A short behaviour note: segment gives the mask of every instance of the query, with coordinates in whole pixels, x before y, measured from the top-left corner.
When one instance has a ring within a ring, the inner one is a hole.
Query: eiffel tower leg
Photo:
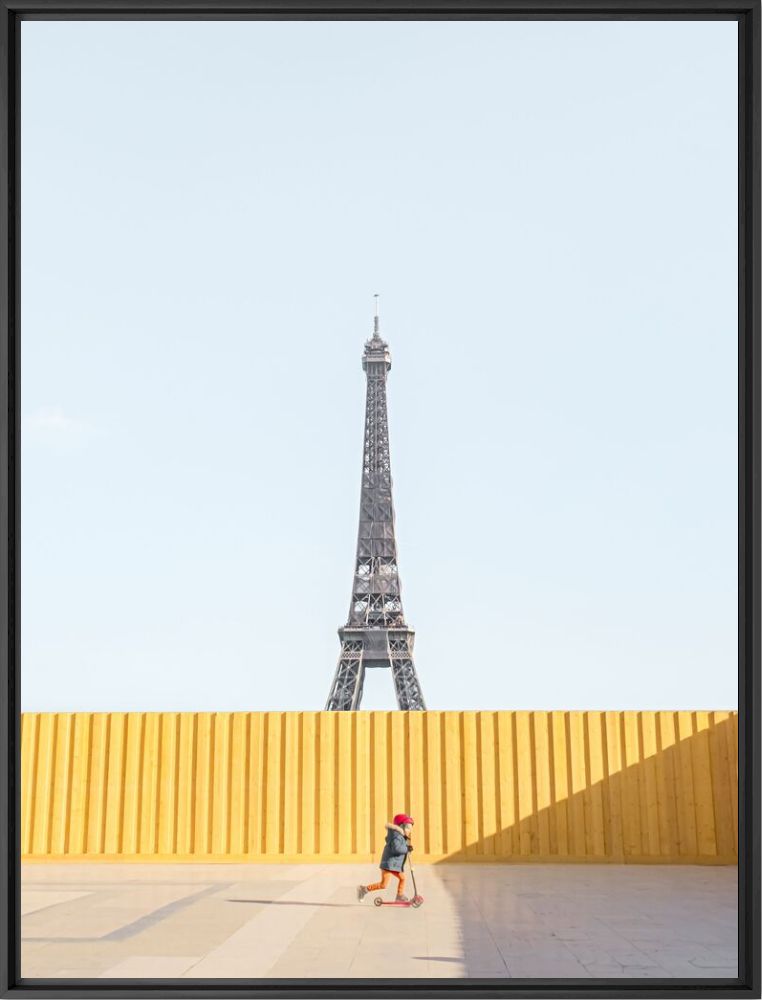
[[[398,706],[400,710],[425,710],[425,705],[414,665],[410,637],[389,638],[389,655]]]
[[[362,696],[364,676],[364,669],[362,661],[363,651],[363,640],[351,640],[345,639],[342,643],[342,647],[335,676],[326,706],[327,711],[340,711],[355,710],[359,708]]]

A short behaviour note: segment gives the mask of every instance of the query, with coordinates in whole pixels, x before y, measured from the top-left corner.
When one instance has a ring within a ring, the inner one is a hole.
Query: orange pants
[[[382,874],[381,881],[377,883],[366,886],[368,891],[375,891],[385,889],[389,884],[391,876],[395,876],[398,880],[397,895],[402,895],[404,892],[405,880],[405,876],[404,872],[393,871],[382,869]]]

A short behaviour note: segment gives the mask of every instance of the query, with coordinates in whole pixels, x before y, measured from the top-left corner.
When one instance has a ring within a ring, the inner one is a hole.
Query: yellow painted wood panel
[[[337,822],[336,851],[340,854],[352,854],[353,812],[353,787],[352,772],[354,712],[338,712],[337,717],[337,779],[336,784],[337,806],[336,812]]]
[[[122,847],[124,796],[124,768],[126,713],[117,712],[111,715],[109,729],[106,782],[106,794],[103,853],[121,853]],[[169,810],[174,819],[174,803],[170,803]],[[174,848],[170,843],[169,852],[173,852]],[[159,850],[163,849],[160,842]]]
[[[143,729],[143,713],[128,713],[126,717],[124,807],[122,825],[122,852],[128,854],[139,852],[140,792],[142,784],[142,770],[144,759],[142,739]],[[178,850],[187,850],[189,846],[184,843],[178,843]],[[75,761],[74,774],[79,770]],[[77,738],[77,731],[75,726],[75,742]],[[75,826],[72,820],[72,833]]]
[[[106,713],[94,713],[91,734],[91,742],[89,760],[89,774],[87,816],[86,853],[96,855],[103,853],[103,846],[105,819],[108,746],[110,731],[110,716]],[[140,845],[142,849],[151,853],[157,849],[154,843],[147,841]],[[155,752],[150,752],[150,758],[153,762],[157,756]],[[41,750],[47,745],[42,739]],[[43,727],[42,737],[46,727]]]
[[[674,712],[660,712],[657,721],[658,738],[657,743],[658,751],[656,764],[657,776],[657,793],[659,800],[659,810],[662,826],[661,854],[667,856],[673,853],[680,854],[680,827],[678,819],[678,793],[677,788],[678,774],[676,766],[676,745],[678,737]]]
[[[568,803],[570,786],[570,778],[568,766],[565,712],[560,712],[551,712],[553,780],[553,806],[555,826],[556,852],[561,859],[570,854]]]
[[[478,778],[479,758],[477,735],[477,713],[473,711],[464,711],[461,717],[461,753],[463,784],[463,815],[465,846],[466,855],[473,857],[483,852],[480,848],[481,844],[480,833],[480,786]]]
[[[34,784],[35,780],[37,754],[36,739],[37,741],[39,714],[23,714],[21,721],[21,778],[22,784],[21,793],[22,803],[26,805],[22,809],[21,854],[30,854],[33,849],[32,837],[34,810],[36,799]]]
[[[478,779],[481,790],[482,853],[491,859],[499,853],[496,842],[496,837],[499,828],[497,814],[499,792],[496,786],[496,761],[495,712],[479,712],[479,755],[480,773]]]
[[[37,751],[37,761],[34,790],[35,802],[35,819],[32,836],[32,854],[47,854],[50,850],[49,836],[50,830],[50,808],[53,785],[53,771],[55,728],[54,729],[55,717],[53,713],[41,713],[38,722]]]
[[[445,819],[445,839],[444,848],[446,853],[464,852],[463,795],[461,771],[460,712],[445,712],[443,716]]]
[[[198,713],[196,735],[196,762],[195,766],[196,784],[194,819],[193,853],[200,855],[211,853],[211,829],[212,803],[214,791],[213,778],[214,715],[205,713]]]
[[[419,859],[550,861],[678,861],[688,863],[732,863],[737,855],[737,722],[735,713],[719,712],[464,712],[260,713],[26,713],[22,718],[22,856],[31,859],[60,858],[318,860],[378,860],[384,841],[384,824],[403,809],[415,817],[414,837]]]
[[[318,836],[318,852],[322,854],[337,853],[335,838],[335,816],[336,808],[335,785],[336,755],[336,737],[337,713],[322,713],[319,718],[319,785],[316,797],[319,811]]]
[[[569,756],[569,769],[571,777],[569,818],[571,825],[573,855],[577,857],[588,856],[590,844],[585,814],[585,794],[588,789],[585,761],[584,714],[579,711],[568,712],[568,735],[567,752]]]
[[[603,857],[606,853],[606,841],[603,786],[604,776],[604,747],[602,717],[603,712],[588,712],[585,717],[588,743],[588,780],[590,788],[591,808],[590,820],[591,826],[590,851],[594,857]]]
[[[696,736],[691,740],[697,831],[697,846],[699,855],[712,855],[717,853],[717,838],[715,826],[714,801],[712,786],[709,738],[709,712],[697,711],[694,715],[694,729]]]
[[[54,783],[52,809],[50,851],[54,854],[65,853],[69,818],[69,801],[71,778],[73,723],[73,717],[69,712],[56,715],[56,729],[54,771]],[[114,810],[116,817],[120,816],[118,810]]]
[[[89,794],[89,771],[91,740],[92,718],[91,713],[75,713],[70,818],[66,852],[76,854],[86,852],[86,837]],[[31,790],[34,789],[33,776],[36,772],[36,766],[30,762],[31,777],[29,781],[23,784]],[[33,798],[29,806],[30,821],[36,810]],[[138,851],[137,839],[127,849]],[[138,713],[131,713],[130,717],[142,721],[142,716]],[[39,731],[39,726],[35,726],[34,734]],[[25,810],[22,803],[22,817]]]
[[[641,795],[645,797],[645,814],[644,837],[647,841],[647,853],[657,855],[661,853],[656,764],[657,745],[656,730],[656,713],[652,711],[640,712],[640,726],[643,762],[642,766],[643,776],[643,781],[641,785]]]
[[[516,778],[518,790],[519,821],[518,825],[519,843],[519,853],[523,856],[529,856],[537,845],[533,841],[534,804],[533,799],[534,783],[530,723],[530,712],[520,710],[516,715],[515,739],[516,751]]]
[[[676,712],[678,737],[676,763],[679,770],[679,778],[677,782],[678,794],[678,821],[680,829],[681,853],[691,856],[698,855],[697,842],[695,797],[692,754],[691,749],[693,730],[692,712]]]
[[[423,729],[424,713],[418,712],[405,713],[407,728],[407,737],[408,797],[407,808],[411,816],[415,818],[420,829],[424,831],[428,824],[425,805],[423,767],[424,769],[424,733]],[[358,716],[358,721],[362,716]]]
[[[302,742],[300,756],[301,790],[301,838],[299,846],[300,853],[311,854],[317,851],[316,823],[318,814],[317,809],[319,769],[317,765],[318,757],[318,732],[317,725],[318,713],[305,711],[302,715]]]
[[[356,716],[355,755],[355,796],[353,818],[353,834],[352,853],[357,854],[369,853],[371,848],[370,810],[371,802],[370,741],[370,712],[357,712]]]
[[[397,711],[387,712],[388,734],[389,772],[391,779],[389,786],[389,797],[387,801],[387,809],[389,821],[397,814],[401,812],[408,813],[410,811],[406,761],[408,754],[405,714]],[[337,713],[341,715],[346,713]]]
[[[285,744],[284,779],[283,852],[287,854],[297,854],[299,849],[298,844],[300,826],[300,818],[299,814],[300,802],[299,747],[299,713],[285,713]]]
[[[532,723],[535,792],[534,799],[534,811],[537,817],[538,845],[539,854],[551,854],[550,837],[550,751],[548,717],[548,712],[539,711],[531,713]]]
[[[604,718],[606,757],[605,781],[606,785],[604,799],[608,815],[608,821],[607,856],[616,859],[624,859],[624,847],[622,805],[622,784],[623,754],[621,740],[619,712],[604,712]]]
[[[266,714],[266,734],[265,749],[266,753],[265,806],[264,824],[265,828],[264,853],[276,855],[283,852],[283,828],[282,805],[283,789],[282,785],[283,755],[283,713],[271,712]],[[331,755],[335,760],[335,752]]]
[[[426,735],[424,747],[425,761],[426,809],[425,817],[424,850],[433,854],[444,854],[444,837],[443,808],[446,808],[443,789],[441,712],[423,712],[423,722]],[[416,835],[420,839],[420,831]]]
[[[731,725],[729,712],[713,712],[710,720],[709,737],[713,799],[716,821],[717,853],[724,856],[737,850],[732,814],[732,799],[735,793],[728,756],[728,745],[727,732]]]
[[[159,722],[161,751],[159,764],[158,785],[158,823],[157,836],[159,853],[175,854],[177,849],[176,830],[178,808],[177,789],[178,781],[177,767],[179,762],[179,714],[166,712],[161,714]],[[219,748],[215,748],[215,761],[221,761],[222,755]],[[107,838],[106,853],[109,851]]]
[[[265,738],[265,712],[253,712],[250,718],[249,760],[248,811],[248,854],[262,854],[264,842],[265,768],[264,742]]]
[[[621,787],[622,795],[623,825],[625,856],[637,856],[644,852],[641,836],[640,797],[640,756],[637,712],[627,711],[622,713],[621,719],[622,743],[624,756]]]

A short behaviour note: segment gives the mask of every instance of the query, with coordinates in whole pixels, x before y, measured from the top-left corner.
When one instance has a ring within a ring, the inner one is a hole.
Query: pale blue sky
[[[732,22],[253,23],[26,22],[22,31],[22,710],[169,710],[320,709],[329,691],[350,596],[358,511],[365,384],[359,358],[372,326],[372,293],[382,295],[382,328],[393,353],[389,390],[391,446],[404,607],[414,628],[421,685],[430,708],[728,708],[736,706],[736,599],[736,25]],[[395,708],[389,672],[371,672],[363,708]]]

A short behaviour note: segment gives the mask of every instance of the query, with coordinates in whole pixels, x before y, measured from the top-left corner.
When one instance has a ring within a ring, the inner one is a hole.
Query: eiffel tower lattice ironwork
[[[360,514],[352,599],[347,624],[339,629],[341,649],[337,668],[325,710],[358,710],[361,704],[365,670],[373,667],[391,667],[398,706],[400,710],[424,710],[425,706],[413,659],[414,630],[406,624],[402,608],[392,492],[385,378],[392,364],[388,346],[380,335],[377,298],[373,337],[366,342],[362,362],[367,378],[367,387]]]

